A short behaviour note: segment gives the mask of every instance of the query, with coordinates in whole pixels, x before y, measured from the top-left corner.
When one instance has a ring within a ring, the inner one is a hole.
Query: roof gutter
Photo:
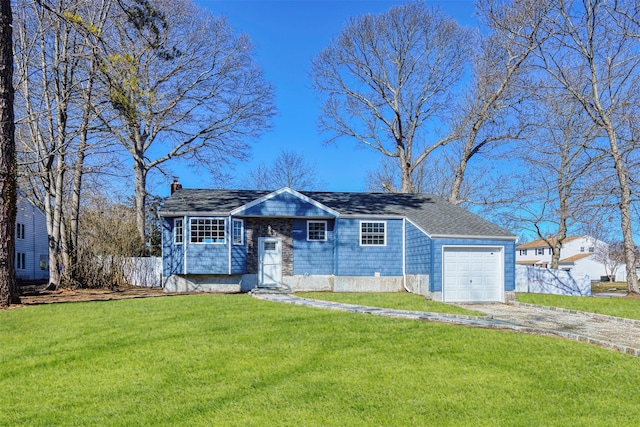
[[[191,211],[160,211],[159,214],[160,217],[175,217],[198,216],[209,216],[228,217],[230,212],[205,212],[199,211],[201,212]]]
[[[443,234],[439,234],[435,235],[428,236],[435,239],[453,238],[458,239],[478,239],[499,240],[511,240],[515,241],[519,240],[517,236],[511,236],[489,235],[465,235]]]

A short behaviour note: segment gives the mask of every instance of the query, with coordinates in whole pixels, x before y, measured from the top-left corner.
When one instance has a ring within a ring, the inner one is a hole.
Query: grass
[[[428,300],[423,296],[404,292],[382,293],[344,293],[322,292],[299,292],[294,295],[306,298],[315,299],[374,307],[386,308],[404,310],[466,315],[473,316],[480,316],[484,314],[477,312],[451,305]]]
[[[607,298],[585,297],[568,296],[544,294],[534,294],[521,293],[517,294],[517,301],[546,306],[552,306],[607,315],[640,320],[640,300],[631,298]]]
[[[308,308],[256,300],[246,295],[194,295],[173,297],[37,306],[0,312],[0,425],[49,425],[326,426],[405,426],[409,425],[476,426],[587,425],[612,426],[640,424],[640,365],[637,358],[581,343],[554,338]]]

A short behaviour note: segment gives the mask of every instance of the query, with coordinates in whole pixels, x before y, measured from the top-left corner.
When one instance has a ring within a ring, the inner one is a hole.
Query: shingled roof
[[[434,195],[421,194],[321,192],[300,191],[299,193],[339,213],[340,216],[361,216],[406,217],[432,237],[483,237],[516,239],[512,233],[464,209],[454,205]],[[164,217],[207,215],[230,215],[231,211],[272,193],[272,191],[258,190],[222,190],[200,189],[180,189],[168,198],[159,214]]]

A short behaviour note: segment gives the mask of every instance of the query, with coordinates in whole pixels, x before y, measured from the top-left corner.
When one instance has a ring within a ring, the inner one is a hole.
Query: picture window
[[[216,218],[192,218],[190,221],[190,243],[225,243],[225,220]]]

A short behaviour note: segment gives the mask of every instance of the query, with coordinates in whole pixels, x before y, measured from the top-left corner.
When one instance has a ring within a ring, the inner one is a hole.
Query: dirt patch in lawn
[[[13,308],[30,305],[73,302],[100,301],[168,296],[178,294],[165,292],[160,288],[143,288],[137,287],[110,289],[72,289],[46,290],[44,286],[22,286],[20,289],[20,304],[12,305]]]

